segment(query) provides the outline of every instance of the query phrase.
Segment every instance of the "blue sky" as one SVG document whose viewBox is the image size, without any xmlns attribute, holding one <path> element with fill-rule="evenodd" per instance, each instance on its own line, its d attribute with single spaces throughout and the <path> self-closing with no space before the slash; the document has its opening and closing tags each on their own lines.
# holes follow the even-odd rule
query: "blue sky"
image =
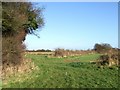
<svg viewBox="0 0 120 90">
<path fill-rule="evenodd" d="M 45 22 L 45 26 L 40 30 L 42 31 L 37 32 L 40 37 L 40 38 L 35 37 L 37 36 L 31 35 L 27 35 L 26 38 L 25 43 L 27 47 L 27 49 L 31 50 L 44 49 L 52 49 L 52 50 L 57 48 L 74 49 L 91 49 L 93 48 L 95 43 L 108 43 L 112 45 L 114 47 L 118 47 L 118 6 L 117 2 L 92 2 L 46 2 L 44 3 L 37 3 L 36 6 L 39 7 L 44 6 L 45 8 L 44 12 L 43 13 Z"/>
</svg>

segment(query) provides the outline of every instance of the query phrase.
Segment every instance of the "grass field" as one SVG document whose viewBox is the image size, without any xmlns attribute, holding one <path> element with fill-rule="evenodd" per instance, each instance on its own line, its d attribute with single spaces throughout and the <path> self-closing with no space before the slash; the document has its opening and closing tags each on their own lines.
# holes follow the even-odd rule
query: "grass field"
<svg viewBox="0 0 120 90">
<path fill-rule="evenodd" d="M 30 73 L 26 73 L 23 75 L 17 75 L 12 77 L 8 80 L 7 84 L 3 84 L 4 89 L 5 88 L 7 87 L 14 88 L 117 88 L 118 86 L 118 71 L 117 67 L 109 68 L 110 67 L 98 68 L 98 66 L 94 64 L 90 64 L 89 61 L 94 60 L 96 60 L 99 56 L 99 54 L 93 54 L 93 55 L 75 56 L 68 57 L 64 58 L 48 58 L 47 56 L 43 55 L 29 55 L 25 56 L 29 59 L 30 57 L 37 67 L 38 65 L 38 70 L 35 70 Z"/>
</svg>

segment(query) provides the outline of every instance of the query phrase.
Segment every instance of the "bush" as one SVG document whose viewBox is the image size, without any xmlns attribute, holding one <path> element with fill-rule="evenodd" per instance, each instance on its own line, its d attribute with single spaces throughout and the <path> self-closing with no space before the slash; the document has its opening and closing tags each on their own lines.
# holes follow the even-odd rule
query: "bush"
<svg viewBox="0 0 120 90">
<path fill-rule="evenodd" d="M 98 53 L 105 53 L 109 51 L 111 48 L 112 50 L 112 46 L 109 44 L 104 43 L 102 44 L 95 44 L 94 46 L 94 50 Z"/>
<path fill-rule="evenodd" d="M 100 65 L 104 65 L 109 64 L 109 56 L 107 55 L 101 55 L 99 59 L 98 58 L 98 62 Z"/>
<path fill-rule="evenodd" d="M 3 66 L 12 64 L 13 65 L 20 64 L 21 60 L 22 60 L 22 56 L 25 46 L 20 43 L 18 39 L 17 41 L 16 38 L 12 37 L 3 37 L 2 40 L 2 54 Z"/>
<path fill-rule="evenodd" d="M 55 56 L 58 57 L 64 57 L 64 53 L 65 53 L 64 49 L 59 49 L 59 48 L 55 50 Z"/>
<path fill-rule="evenodd" d="M 34 8 L 32 4 L 33 3 L 27 2 L 2 2 L 2 49 L 3 53 L 2 55 L 3 61 L 3 65 L 8 65 L 12 64 L 15 65 L 20 64 L 20 63 L 22 60 L 22 53 L 24 49 L 22 48 L 25 48 L 23 44 L 21 43 L 25 40 L 25 36 L 28 34 L 33 34 L 37 36 L 33 31 L 44 26 L 44 22 L 42 14 L 43 8 Z"/>
<path fill-rule="evenodd" d="M 98 64 L 103 65 L 107 65 L 111 66 L 115 65 L 118 66 L 119 64 L 118 54 L 113 54 L 109 55 L 101 55 L 99 59 L 98 60 Z"/>
<path fill-rule="evenodd" d="M 60 57 L 74 56 L 81 55 L 89 54 L 93 54 L 94 53 L 93 50 L 86 50 L 88 51 L 82 50 L 70 50 L 68 49 L 64 50 L 66 49 L 61 49 L 59 48 L 55 50 L 55 56 Z"/>
</svg>

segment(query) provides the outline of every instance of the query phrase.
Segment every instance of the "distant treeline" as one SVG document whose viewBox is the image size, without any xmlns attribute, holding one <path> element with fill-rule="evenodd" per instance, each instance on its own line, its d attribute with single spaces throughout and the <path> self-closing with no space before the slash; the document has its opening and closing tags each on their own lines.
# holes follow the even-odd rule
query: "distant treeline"
<svg viewBox="0 0 120 90">
<path fill-rule="evenodd" d="M 120 52 L 120 49 L 118 48 L 113 48 L 110 44 L 104 43 L 100 44 L 96 43 L 93 48 L 94 49 L 82 50 L 72 50 L 66 49 L 58 48 L 54 50 L 48 50 L 50 49 L 44 50 L 46 49 L 31 50 L 26 50 L 26 52 L 55 52 L 56 56 L 57 55 L 63 54 L 64 51 L 64 54 L 82 54 L 95 53 L 99 53 L 103 54 L 108 53 L 111 49 L 113 53 L 118 52 L 118 49 Z"/>
<path fill-rule="evenodd" d="M 52 52 L 52 50 L 46 49 L 48 50 L 42 49 L 38 49 L 40 50 L 26 50 L 26 52 Z"/>
</svg>

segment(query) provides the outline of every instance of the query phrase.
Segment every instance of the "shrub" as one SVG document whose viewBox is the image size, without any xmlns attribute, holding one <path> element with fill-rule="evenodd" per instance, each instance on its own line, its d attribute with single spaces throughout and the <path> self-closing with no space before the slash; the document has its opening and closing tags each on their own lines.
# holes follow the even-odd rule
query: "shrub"
<svg viewBox="0 0 120 90">
<path fill-rule="evenodd" d="M 20 64 L 20 63 L 22 59 L 22 54 L 24 53 L 22 53 L 24 50 L 25 46 L 21 44 L 20 44 L 19 40 L 15 40 L 17 39 L 13 37 L 8 37 L 6 38 L 2 38 L 2 53 L 3 67 L 5 64 L 8 65 L 12 64 L 13 65 Z"/>
<path fill-rule="evenodd" d="M 59 49 L 59 48 L 55 50 L 55 56 L 58 57 L 64 57 L 64 53 L 65 53 L 64 49 Z"/>
<path fill-rule="evenodd" d="M 15 65 L 20 63 L 22 61 L 22 57 L 24 45 L 21 43 L 25 40 L 25 36 L 28 34 L 33 34 L 37 36 L 34 32 L 36 29 L 41 28 L 44 24 L 44 22 L 42 14 L 43 8 L 34 8 L 32 4 L 33 3 L 27 2 L 2 2 L 2 45 L 3 55 L 2 53 L 3 61 L 3 65 L 8 64 L 10 65 L 11 64 Z"/>
<path fill-rule="evenodd" d="M 94 50 L 98 53 L 105 53 L 109 51 L 112 47 L 110 44 L 102 43 L 104 44 L 95 44 L 94 46 Z"/>
<path fill-rule="evenodd" d="M 101 55 L 98 60 L 98 63 L 101 65 L 109 64 L 109 56 L 107 55 Z"/>
<path fill-rule="evenodd" d="M 98 60 L 98 64 L 103 65 L 107 65 L 111 66 L 115 65 L 118 66 L 119 64 L 118 54 L 110 54 L 112 55 L 106 54 L 108 55 L 101 55 L 99 59 Z"/>
<path fill-rule="evenodd" d="M 91 50 L 87 51 L 83 50 L 73 50 L 65 49 L 67 50 L 63 49 L 58 48 L 58 49 L 55 50 L 55 56 L 60 57 L 72 56 L 81 55 L 88 54 L 92 54 L 95 53 Z"/>
</svg>

